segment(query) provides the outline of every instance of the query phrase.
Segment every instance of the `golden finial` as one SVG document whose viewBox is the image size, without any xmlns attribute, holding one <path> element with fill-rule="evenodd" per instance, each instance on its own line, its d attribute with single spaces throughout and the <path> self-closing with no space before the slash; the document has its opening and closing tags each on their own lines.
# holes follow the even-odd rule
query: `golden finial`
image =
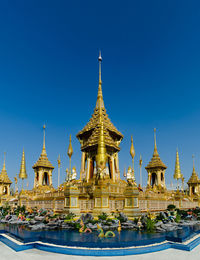
<svg viewBox="0 0 200 260">
<path fill-rule="evenodd" d="M 131 143 L 130 154 L 132 158 L 132 170 L 133 178 L 135 178 L 134 175 L 134 163 L 135 151 L 133 143 L 133 138 L 131 135 Z"/>
<path fill-rule="evenodd" d="M 71 142 L 71 135 L 70 133 L 69 143 L 68 152 L 67 153 L 70 158 L 71 158 L 71 157 L 73 154 L 73 150 Z"/>
<path fill-rule="evenodd" d="M 123 174 L 125 178 L 126 176 L 126 167 L 124 167 L 124 174 Z"/>
<path fill-rule="evenodd" d="M 142 160 L 142 156 L 140 155 L 139 165 L 141 169 L 143 161 Z"/>
<path fill-rule="evenodd" d="M 156 142 L 156 128 L 154 128 L 154 154 L 152 155 L 157 156 L 158 154 Z"/>
<path fill-rule="evenodd" d="M 4 152 L 4 157 L 3 170 L 4 172 L 6 170 L 5 163 L 6 156 L 6 152 Z"/>
<path fill-rule="evenodd" d="M 43 128 L 43 145 L 42 154 L 45 155 L 46 155 L 45 141 L 45 131 L 46 127 L 44 123 Z"/>
<path fill-rule="evenodd" d="M 58 162 L 58 166 L 60 169 L 61 164 L 60 155 L 59 153 L 57 161 Z"/>
<path fill-rule="evenodd" d="M 104 107 L 103 96 L 102 92 L 102 88 L 101 84 L 102 86 L 101 73 L 101 65 L 102 59 L 101 52 L 99 52 L 99 59 L 98 57 L 99 63 L 99 82 L 98 93 L 96 105 L 96 108 L 102 108 Z"/>
<path fill-rule="evenodd" d="M 193 161 L 193 172 L 195 172 L 195 158 L 194 154 L 192 155 Z"/>
<path fill-rule="evenodd" d="M 178 147 L 176 153 L 176 159 L 175 166 L 174 177 L 173 175 L 174 179 L 176 179 L 177 180 L 182 178 L 182 176 L 180 168 L 179 156 L 178 151 Z"/>
<path fill-rule="evenodd" d="M 69 157 L 70 163 L 69 172 L 71 175 L 71 158 L 73 154 L 73 150 L 71 142 L 71 135 L 70 133 L 69 143 L 68 152 L 67 153 Z"/>
<path fill-rule="evenodd" d="M 21 164 L 19 176 L 20 179 L 26 179 L 27 177 L 26 167 L 25 160 L 25 156 L 24 147 L 23 150 Z"/>
<path fill-rule="evenodd" d="M 102 83 L 101 78 L 101 61 L 102 63 L 101 51 L 99 51 L 99 59 L 98 57 L 99 63 L 99 84 L 101 84 Z"/>
<path fill-rule="evenodd" d="M 130 154 L 132 158 L 132 160 L 135 156 L 135 151 L 133 143 L 133 138 L 131 135 L 131 143 Z"/>
</svg>

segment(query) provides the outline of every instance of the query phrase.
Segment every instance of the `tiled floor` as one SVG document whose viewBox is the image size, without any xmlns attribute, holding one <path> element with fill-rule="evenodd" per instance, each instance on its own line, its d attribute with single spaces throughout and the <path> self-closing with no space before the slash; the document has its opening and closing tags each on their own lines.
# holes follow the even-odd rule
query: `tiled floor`
<svg viewBox="0 0 200 260">
<path fill-rule="evenodd" d="M 198 246 L 190 252 L 180 250 L 170 249 L 158 252 L 140 255 L 125 256 L 115 257 L 89 257 L 65 255 L 52 253 L 47 252 L 34 249 L 24 251 L 20 252 L 16 252 L 11 249 L 1 242 L 0 243 L 0 260 L 55 260 L 56 258 L 60 260 L 77 260 L 81 259 L 82 260 L 98 260 L 115 260 L 113 259 L 120 260 L 174 260 L 187 260 L 190 258 L 193 260 L 200 260 L 200 245 Z"/>
</svg>

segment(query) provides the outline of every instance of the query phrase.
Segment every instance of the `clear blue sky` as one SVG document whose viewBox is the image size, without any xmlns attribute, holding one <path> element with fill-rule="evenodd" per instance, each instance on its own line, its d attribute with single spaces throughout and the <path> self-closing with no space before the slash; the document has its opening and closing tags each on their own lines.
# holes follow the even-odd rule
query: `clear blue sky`
<svg viewBox="0 0 200 260">
<path fill-rule="evenodd" d="M 196 170 L 200 173 L 200 1 L 148 1 L 79 1 L 21 0 L 0 2 L 0 118 L 0 165 L 3 165 L 3 151 L 7 152 L 6 167 L 11 180 L 19 172 L 22 152 L 24 146 L 30 187 L 33 183 L 34 174 L 32 167 L 40 155 L 42 147 L 42 125 L 46 123 L 46 146 L 49 159 L 55 167 L 53 174 L 53 180 L 55 187 L 57 183 L 57 157 L 60 152 L 62 165 L 61 172 L 63 181 L 68 161 L 67 153 L 69 134 L 71 133 L 74 152 L 72 163 L 79 171 L 81 158 L 80 145 L 75 136 L 78 132 L 88 121 L 92 113 L 96 102 L 98 82 L 98 52 L 101 48 L 103 58 L 102 69 L 103 91 L 105 105 L 110 118 L 114 124 L 124 135 L 119 156 L 121 173 L 123 175 L 123 169 L 131 164 L 130 149 L 130 137 L 133 136 L 136 153 L 135 162 L 136 177 L 139 182 L 138 161 L 141 153 L 143 158 L 143 165 L 146 166 L 153 154 L 153 128 L 157 127 L 157 139 L 158 151 L 163 161 L 168 167 L 166 174 L 166 182 L 169 183 L 173 176 L 176 152 L 176 147 L 179 148 L 182 173 L 188 181 L 192 171 L 192 153 L 196 158 Z M 146 183 L 147 173 L 143 167 L 143 177 Z"/>
</svg>

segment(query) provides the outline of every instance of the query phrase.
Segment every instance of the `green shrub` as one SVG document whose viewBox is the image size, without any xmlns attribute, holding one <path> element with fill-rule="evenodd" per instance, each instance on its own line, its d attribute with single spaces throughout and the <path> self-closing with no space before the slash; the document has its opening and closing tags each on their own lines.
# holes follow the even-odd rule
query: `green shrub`
<svg viewBox="0 0 200 260">
<path fill-rule="evenodd" d="M 99 215 L 98 218 L 100 220 L 107 220 L 108 216 L 108 214 L 104 212 L 101 212 L 103 213 Z"/>
<path fill-rule="evenodd" d="M 162 215 L 164 214 L 158 213 L 160 214 L 156 216 L 156 221 L 161 221 L 165 219 L 166 218 Z"/>
<path fill-rule="evenodd" d="M 179 223 L 181 219 L 181 216 L 178 214 L 177 213 L 175 220 L 176 223 Z"/>
<path fill-rule="evenodd" d="M 94 225 L 94 224 L 98 223 L 98 220 L 89 220 L 88 223 L 90 223 Z"/>
<path fill-rule="evenodd" d="M 146 224 L 146 228 L 147 232 L 153 232 L 155 229 L 155 222 L 149 218 L 147 218 Z"/>
<path fill-rule="evenodd" d="M 176 209 L 176 206 L 172 204 L 169 204 L 167 207 L 168 212 L 169 211 L 172 211 Z"/>
<path fill-rule="evenodd" d="M 74 223 L 71 223 L 74 228 L 76 229 L 80 229 L 81 227 L 80 223 L 76 223 L 78 222 Z"/>
<path fill-rule="evenodd" d="M 64 222 L 67 223 L 72 222 L 74 220 L 72 219 L 65 219 Z"/>
<path fill-rule="evenodd" d="M 65 217 L 66 220 L 70 220 L 74 218 L 76 215 L 74 213 L 70 212 L 71 213 L 68 213 Z"/>
</svg>

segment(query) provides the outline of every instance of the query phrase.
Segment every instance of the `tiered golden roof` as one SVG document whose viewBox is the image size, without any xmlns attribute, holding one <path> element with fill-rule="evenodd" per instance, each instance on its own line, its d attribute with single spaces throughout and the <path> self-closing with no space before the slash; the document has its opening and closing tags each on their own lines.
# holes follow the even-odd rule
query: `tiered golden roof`
<svg viewBox="0 0 200 260">
<path fill-rule="evenodd" d="M 54 169 L 53 165 L 52 165 L 48 159 L 45 146 L 45 127 L 46 129 L 45 125 L 43 126 L 44 132 L 43 147 L 42 152 L 38 160 L 33 166 L 32 168 L 34 169 L 38 167 L 44 167 Z"/>
<path fill-rule="evenodd" d="M 99 58 L 99 83 L 97 100 L 95 109 L 93 114 L 90 120 L 87 124 L 77 135 L 77 137 L 80 141 L 82 145 L 81 150 L 87 150 L 88 147 L 97 146 L 98 144 L 99 137 L 101 125 L 102 122 L 103 124 L 104 133 L 105 139 L 105 145 L 110 147 L 116 150 L 121 150 L 118 146 L 123 137 L 123 135 L 117 130 L 108 117 L 104 104 L 102 91 L 101 70 L 101 63 L 102 59 L 100 53 Z"/>
<path fill-rule="evenodd" d="M 192 174 L 190 178 L 187 183 L 188 184 L 196 184 L 200 183 L 200 181 L 198 175 L 195 170 L 194 159 L 193 157 L 193 169 Z"/>
<path fill-rule="evenodd" d="M 180 169 L 180 164 L 179 159 L 178 148 L 176 152 L 176 158 L 175 167 L 174 176 L 173 174 L 174 179 L 179 180 L 177 179 L 182 179 L 183 177 L 183 176 Z"/>
<path fill-rule="evenodd" d="M 4 161 L 3 168 L 0 174 L 0 182 L 6 183 L 7 184 L 11 184 L 12 183 L 8 176 L 5 165 L 5 152 L 4 154 Z"/>
<path fill-rule="evenodd" d="M 160 168 L 167 169 L 167 167 L 161 160 L 157 150 L 156 139 L 156 129 L 154 129 L 154 151 L 153 156 L 151 160 L 147 166 L 146 165 L 145 169 L 157 168 Z"/>
<path fill-rule="evenodd" d="M 27 177 L 26 166 L 25 161 L 25 157 L 24 148 L 23 150 L 22 159 L 21 164 L 19 176 L 19 178 L 24 179 L 28 178 Z"/>
</svg>

